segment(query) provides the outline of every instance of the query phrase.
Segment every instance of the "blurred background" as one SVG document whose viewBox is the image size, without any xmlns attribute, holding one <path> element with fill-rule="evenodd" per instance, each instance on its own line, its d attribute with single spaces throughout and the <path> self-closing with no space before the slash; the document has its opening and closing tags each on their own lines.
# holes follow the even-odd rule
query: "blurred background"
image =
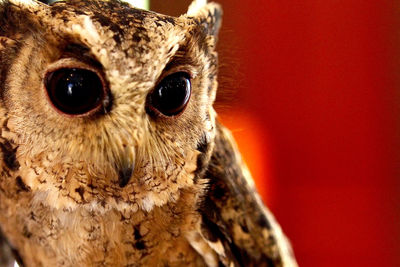
<svg viewBox="0 0 400 267">
<path fill-rule="evenodd" d="M 400 5 L 399 1 L 373 0 L 309 0 L 305 1 L 251 0 L 244 1 L 218 0 L 224 9 L 224 18 L 219 41 L 220 63 L 220 87 L 216 107 L 222 121 L 233 131 L 265 201 L 276 216 L 292 243 L 300 266 L 400 266 L 400 35 Z M 184 13 L 191 0 L 151 0 L 150 9 L 174 16 Z"/>
</svg>

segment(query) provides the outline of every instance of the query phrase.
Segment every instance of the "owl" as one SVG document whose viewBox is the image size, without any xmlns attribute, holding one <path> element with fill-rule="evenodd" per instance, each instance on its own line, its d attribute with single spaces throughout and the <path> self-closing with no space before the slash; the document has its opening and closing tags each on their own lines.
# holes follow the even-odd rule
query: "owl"
<svg viewBox="0 0 400 267">
<path fill-rule="evenodd" d="M 291 266 L 297 266 L 290 245 L 274 218 L 264 206 L 255 190 L 253 181 L 239 153 L 229 131 L 220 124 L 213 106 L 217 88 L 217 38 L 222 12 L 218 4 L 195 0 L 183 16 L 173 17 L 138 9 L 118 0 L 80 0 L 58 1 L 52 4 L 31 0 L 0 0 L 0 218 L 1 238 L 0 261 L 4 267 L 16 259 L 20 266 Z"/>
</svg>

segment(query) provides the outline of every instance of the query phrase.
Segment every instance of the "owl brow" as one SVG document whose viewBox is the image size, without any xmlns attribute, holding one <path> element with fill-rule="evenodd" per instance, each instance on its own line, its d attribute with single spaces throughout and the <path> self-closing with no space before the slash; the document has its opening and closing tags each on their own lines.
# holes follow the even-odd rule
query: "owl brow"
<svg viewBox="0 0 400 267">
<path fill-rule="evenodd" d="M 38 1 L 51 6 L 52 5 L 56 3 L 57 2 L 65 2 L 65 0 L 38 0 Z"/>
<path fill-rule="evenodd" d="M 61 58 L 65 58 L 72 57 L 86 63 L 88 63 L 96 65 L 98 67 L 102 67 L 101 63 L 98 62 L 96 58 L 91 52 L 89 48 L 84 45 L 75 43 L 69 43 L 64 49 Z"/>
<path fill-rule="evenodd" d="M 188 51 L 189 51 L 188 47 L 185 45 L 181 45 L 179 48 L 171 58 L 164 68 L 164 72 L 168 71 L 174 68 L 181 66 L 194 66 L 198 65 L 196 63 L 190 55 L 188 55 Z"/>
</svg>

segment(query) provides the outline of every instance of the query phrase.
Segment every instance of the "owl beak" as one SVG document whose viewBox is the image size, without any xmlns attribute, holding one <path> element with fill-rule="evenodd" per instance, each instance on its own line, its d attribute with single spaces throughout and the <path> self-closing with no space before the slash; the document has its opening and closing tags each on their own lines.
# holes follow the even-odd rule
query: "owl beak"
<svg viewBox="0 0 400 267">
<path fill-rule="evenodd" d="M 118 177 L 119 182 L 119 186 L 122 188 L 126 186 L 129 182 L 133 174 L 135 167 L 135 166 L 133 163 L 131 166 L 123 168 L 119 170 L 119 179 Z"/>
</svg>

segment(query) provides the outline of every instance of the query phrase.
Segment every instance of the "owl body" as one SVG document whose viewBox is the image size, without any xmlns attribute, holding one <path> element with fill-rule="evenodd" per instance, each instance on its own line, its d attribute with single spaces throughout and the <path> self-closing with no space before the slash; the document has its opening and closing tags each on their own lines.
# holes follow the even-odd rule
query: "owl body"
<svg viewBox="0 0 400 267">
<path fill-rule="evenodd" d="M 213 107 L 217 86 L 217 54 L 215 50 L 221 14 L 219 4 L 194 1 L 185 15 L 172 17 L 137 9 L 119 1 L 81 0 L 60 1 L 50 5 L 35 1 L 8 0 L 0 2 L 0 176 L 0 226 L 4 237 L 0 260 L 7 263 L 9 247 L 23 266 L 296 266 L 289 244 L 272 216 L 265 208 L 256 192 L 250 176 L 238 153 L 230 133 L 219 123 Z"/>
</svg>

